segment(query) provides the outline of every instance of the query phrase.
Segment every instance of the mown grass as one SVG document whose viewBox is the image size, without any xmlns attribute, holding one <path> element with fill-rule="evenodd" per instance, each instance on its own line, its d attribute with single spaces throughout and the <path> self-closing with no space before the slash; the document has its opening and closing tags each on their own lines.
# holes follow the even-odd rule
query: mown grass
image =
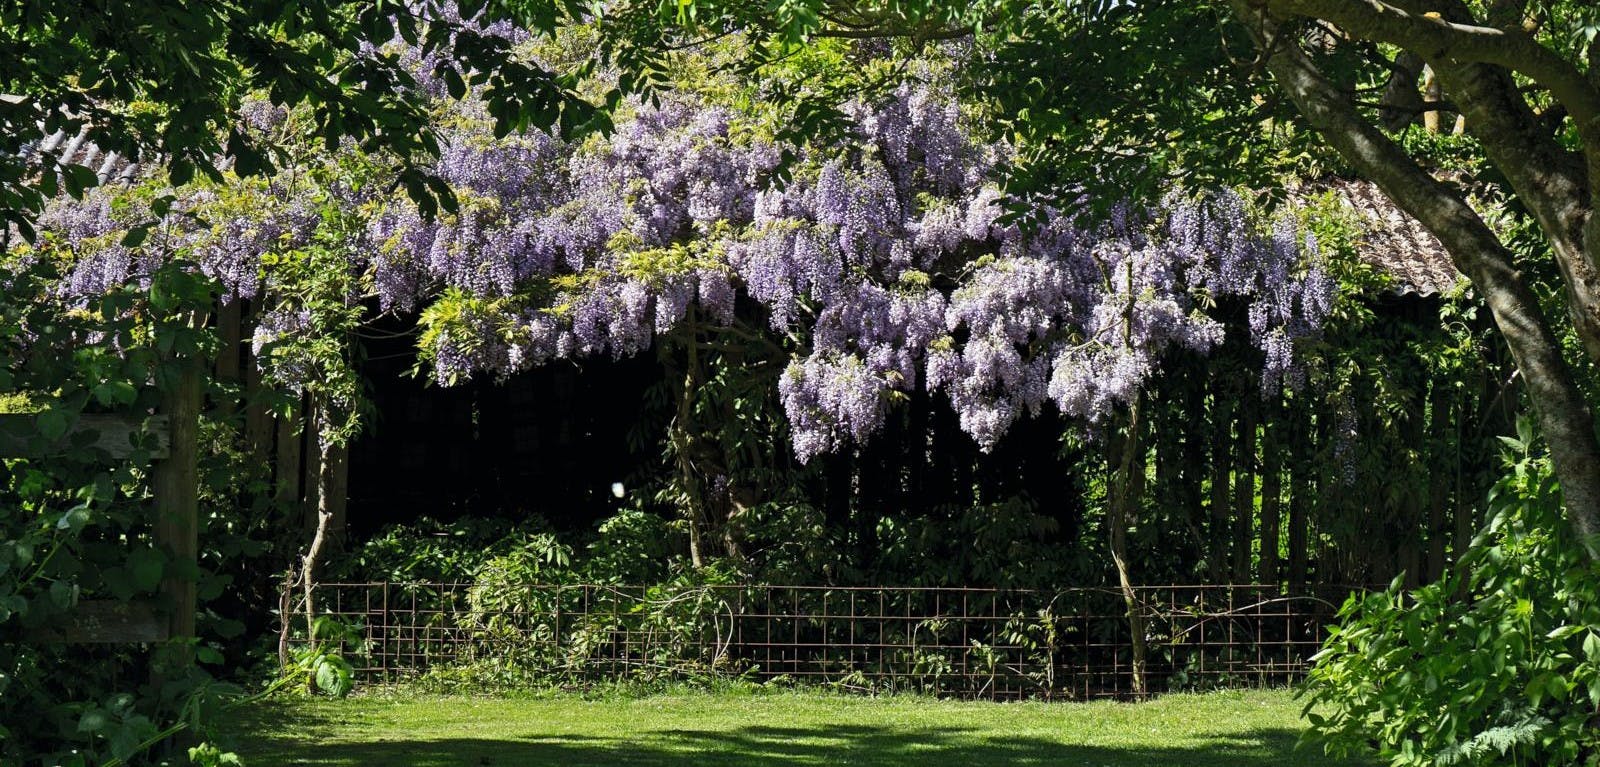
<svg viewBox="0 0 1600 767">
<path fill-rule="evenodd" d="M 549 698 L 409 696 L 359 698 L 343 701 L 267 701 L 240 711 L 223 734 L 251 767 L 391 765 L 492 767 L 498 765 L 622 766 L 849 765 L 937 767 L 943 765 L 1065 765 L 1076 767 L 1256 767 L 1353 765 L 1295 745 L 1304 726 L 1290 694 L 1280 690 L 1166 696 L 1148 703 L 965 703 L 909 697 L 874 698 L 795 692 L 759 694 L 683 693 L 595 700 L 571 696 Z"/>
</svg>

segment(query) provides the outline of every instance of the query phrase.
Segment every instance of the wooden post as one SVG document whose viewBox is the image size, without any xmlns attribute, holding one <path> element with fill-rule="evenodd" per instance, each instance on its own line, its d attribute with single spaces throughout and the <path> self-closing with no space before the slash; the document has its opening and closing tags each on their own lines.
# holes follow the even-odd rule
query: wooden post
<svg viewBox="0 0 1600 767">
<path fill-rule="evenodd" d="M 272 417 L 265 404 L 260 401 L 261 383 L 261 372 L 252 359 L 243 372 L 244 380 L 243 398 L 245 405 L 245 421 L 244 436 L 248 452 L 259 465 L 270 466 L 274 427 Z"/>
<path fill-rule="evenodd" d="M 198 361 L 186 361 L 171 389 L 163 394 L 161 409 L 168 418 L 170 445 L 168 458 L 153 465 L 151 482 L 155 505 L 154 543 L 169 559 L 161 585 L 162 600 L 168 613 L 168 633 L 172 639 L 185 640 L 194 638 L 197 607 L 197 588 L 192 572 L 198 556 L 198 430 L 202 396 L 202 372 Z M 186 662 L 192 659 L 186 650 L 180 655 Z"/>
<path fill-rule="evenodd" d="M 1424 105 L 1430 108 L 1423 113 L 1423 121 L 1426 132 L 1433 134 L 1441 133 L 1442 118 L 1440 112 L 1435 108 L 1443 99 L 1442 87 L 1437 78 L 1431 66 L 1425 68 L 1423 85 L 1424 95 Z"/>
<path fill-rule="evenodd" d="M 1147 491 L 1161 507 L 1176 509 L 1187 512 L 1178 502 L 1181 478 L 1180 447 L 1181 428 L 1175 423 L 1173 401 L 1176 397 L 1171 396 L 1162 398 L 1150 397 L 1153 404 L 1148 418 L 1152 424 L 1149 452 L 1153 455 L 1155 469 L 1152 489 Z"/>
<path fill-rule="evenodd" d="M 1428 443 L 1429 433 L 1426 418 L 1429 399 L 1425 383 L 1406 397 L 1406 418 L 1401 422 L 1398 434 L 1405 448 L 1406 464 L 1396 478 L 1406 483 L 1400 502 L 1393 512 L 1391 532 L 1387 537 L 1393 540 L 1388 550 L 1404 575 L 1406 587 L 1414 589 L 1427 580 L 1424 571 L 1426 563 L 1423 537 L 1427 523 L 1429 494 L 1428 465 L 1429 450 Z"/>
</svg>

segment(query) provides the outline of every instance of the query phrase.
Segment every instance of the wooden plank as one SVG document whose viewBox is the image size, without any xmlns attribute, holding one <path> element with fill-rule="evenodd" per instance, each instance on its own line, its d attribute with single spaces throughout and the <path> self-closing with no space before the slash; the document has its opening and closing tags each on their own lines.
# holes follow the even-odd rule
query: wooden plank
<svg viewBox="0 0 1600 767">
<path fill-rule="evenodd" d="M 243 309 L 241 300 L 237 298 L 231 301 L 219 303 L 215 317 L 216 329 L 221 342 L 221 348 L 215 363 L 215 374 L 218 380 L 232 382 L 240 381 L 243 352 Z"/>
<path fill-rule="evenodd" d="M 54 623 L 31 631 L 25 637 L 27 641 L 40 644 L 129 644 L 163 642 L 169 637 L 169 622 L 152 603 L 139 601 L 87 600 L 80 603 Z"/>
<path fill-rule="evenodd" d="M 278 415 L 276 427 L 276 449 L 274 463 L 274 499 L 281 504 L 291 504 L 299 501 L 301 497 L 302 462 L 299 408 L 294 406 L 287 414 Z"/>
<path fill-rule="evenodd" d="M 46 450 L 53 453 L 68 450 L 84 433 L 92 436 L 92 445 L 106 452 L 114 459 L 127 459 L 135 450 L 134 439 L 144 433 L 150 434 L 154 439 L 150 455 L 151 459 L 166 459 L 170 454 L 170 422 L 166 415 L 139 416 L 123 414 L 101 414 L 87 413 L 81 415 L 62 438 L 45 446 Z M 36 430 L 34 414 L 0 414 L 0 457 L 19 457 L 30 454 L 29 442 Z"/>
<path fill-rule="evenodd" d="M 1436 381 L 1431 394 L 1430 421 L 1429 430 L 1431 435 L 1428 448 L 1429 500 L 1427 531 L 1428 548 L 1426 582 L 1433 583 L 1441 578 L 1446 568 L 1446 542 L 1448 534 L 1446 518 L 1449 501 L 1450 473 L 1447 469 L 1452 453 L 1450 449 L 1450 429 L 1453 424 L 1452 413 L 1453 398 L 1449 386 Z"/>
<path fill-rule="evenodd" d="M 1211 462 L 1212 474 L 1210 509 L 1210 546 L 1208 567 L 1213 583 L 1225 583 L 1230 581 L 1230 550 L 1231 538 L 1227 526 L 1233 515 L 1230 500 L 1233 448 L 1232 441 L 1233 393 L 1221 383 L 1221 377 L 1213 388 Z"/>
<path fill-rule="evenodd" d="M 1234 481 L 1235 507 L 1233 520 L 1234 526 L 1234 541 L 1231 549 L 1233 584 L 1253 583 L 1252 569 L 1255 539 L 1257 447 L 1258 407 L 1254 394 L 1248 392 L 1242 395 L 1239 405 L 1240 417 L 1238 424 L 1238 447 L 1234 467 Z"/>
<path fill-rule="evenodd" d="M 241 320 L 240 347 L 245 413 L 245 441 L 251 456 L 260 466 L 271 467 L 275 422 L 263 399 L 262 373 L 259 360 L 249 339 L 253 337 L 261 302 L 257 300 L 246 301 L 246 309 Z"/>
<path fill-rule="evenodd" d="M 323 469 L 329 474 L 325 489 L 321 492 L 326 492 L 325 506 L 330 514 L 328 533 L 330 537 L 329 545 L 334 552 L 343 552 L 346 541 L 347 530 L 349 475 L 349 450 L 347 445 L 338 445 L 331 448 L 329 458 L 331 465 Z"/>
<path fill-rule="evenodd" d="M 318 402 L 316 398 L 308 396 L 303 411 L 304 419 L 300 434 L 302 440 L 303 472 L 301 486 L 304 503 L 302 510 L 302 523 L 308 537 L 313 534 L 317 526 L 317 516 L 320 503 L 320 477 L 322 470 L 322 457 L 318 436 L 321 426 L 319 419 Z"/>
<path fill-rule="evenodd" d="M 1313 428 L 1311 403 L 1302 403 L 1293 409 L 1292 422 L 1294 430 L 1290 448 L 1290 469 L 1293 480 L 1290 484 L 1288 544 L 1289 556 L 1289 582 L 1296 586 L 1308 583 L 1309 514 L 1317 491 L 1318 476 L 1313 458 L 1317 453 L 1319 431 Z"/>
<path fill-rule="evenodd" d="M 261 372 L 252 359 L 245 368 L 244 377 L 245 427 L 244 431 L 247 448 L 253 459 L 263 466 L 271 466 L 274 425 L 272 415 L 262 400 L 262 388 Z"/>
<path fill-rule="evenodd" d="M 1265 402 L 1266 416 L 1262 419 L 1261 482 L 1259 583 L 1275 586 L 1280 584 L 1280 556 L 1282 509 L 1282 474 L 1279 432 L 1282 417 L 1281 394 L 1274 391 Z"/>
</svg>

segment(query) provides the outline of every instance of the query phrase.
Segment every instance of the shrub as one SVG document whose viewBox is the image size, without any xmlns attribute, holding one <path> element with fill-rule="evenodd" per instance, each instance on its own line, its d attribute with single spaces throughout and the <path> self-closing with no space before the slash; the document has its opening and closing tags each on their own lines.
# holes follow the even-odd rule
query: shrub
<svg viewBox="0 0 1600 767">
<path fill-rule="evenodd" d="M 496 519 L 465 518 L 447 523 L 423 517 L 408 525 L 392 525 L 330 565 L 324 579 L 367 580 L 385 580 L 397 582 L 454 582 L 464 580 L 491 558 L 507 548 L 513 529 L 509 522 Z"/>
<path fill-rule="evenodd" d="M 1511 470 L 1490 493 L 1488 523 L 1454 571 L 1438 583 L 1406 593 L 1398 580 L 1385 591 L 1350 597 L 1302 692 L 1314 737 L 1333 753 L 1375 752 L 1393 766 L 1518 764 L 1539 766 L 1600 764 L 1600 571 L 1584 553 L 1562 516 L 1560 495 L 1547 459 L 1529 456 L 1528 438 L 1510 442 L 1519 454 L 1507 458 Z"/>
<path fill-rule="evenodd" d="M 587 548 L 587 555 L 581 569 L 586 580 L 597 583 L 634 584 L 655 582 L 665 575 L 666 565 L 675 550 L 668 522 L 659 516 L 636 509 L 625 509 L 600 523 L 595 539 Z"/>
</svg>

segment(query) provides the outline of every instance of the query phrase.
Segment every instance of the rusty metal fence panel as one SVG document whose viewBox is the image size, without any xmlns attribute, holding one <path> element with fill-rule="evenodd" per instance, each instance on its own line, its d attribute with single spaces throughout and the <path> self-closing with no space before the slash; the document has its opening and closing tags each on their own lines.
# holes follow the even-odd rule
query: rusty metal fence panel
<svg viewBox="0 0 1600 767">
<path fill-rule="evenodd" d="M 395 683 L 435 670 L 482 662 L 514 665 L 555 683 L 710 675 L 742 676 L 763 681 L 781 678 L 867 691 L 906 690 L 958 697 L 999 699 L 1131 697 L 1134 693 L 1130 626 L 1123 594 L 1111 588 L 1073 588 L 1050 592 L 972 588 L 749 586 L 640 587 L 592 584 L 530 584 L 512 591 L 477 592 L 471 583 L 324 583 L 314 587 L 317 612 L 354 627 L 365 642 L 346 649 L 362 683 Z M 1149 586 L 1136 589 L 1145 631 L 1147 692 L 1292 684 L 1303 676 L 1347 587 L 1286 592 L 1275 586 Z"/>
</svg>

